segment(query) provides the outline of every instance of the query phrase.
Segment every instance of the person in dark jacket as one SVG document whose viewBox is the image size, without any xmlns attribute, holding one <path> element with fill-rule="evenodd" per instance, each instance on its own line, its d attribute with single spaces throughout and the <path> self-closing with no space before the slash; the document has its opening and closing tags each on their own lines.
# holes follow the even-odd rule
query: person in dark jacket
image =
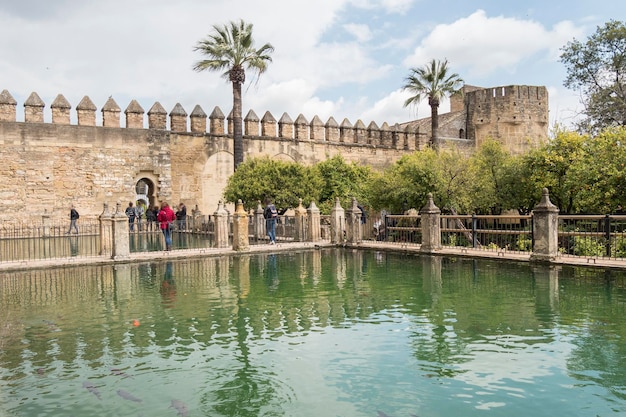
<svg viewBox="0 0 626 417">
<path fill-rule="evenodd" d="M 77 225 L 77 220 L 80 218 L 79 214 L 75 208 L 72 204 L 70 211 L 70 225 L 68 231 L 65 233 L 69 235 L 73 228 L 74 229 L 74 233 L 78 235 L 79 231 Z"/>
</svg>

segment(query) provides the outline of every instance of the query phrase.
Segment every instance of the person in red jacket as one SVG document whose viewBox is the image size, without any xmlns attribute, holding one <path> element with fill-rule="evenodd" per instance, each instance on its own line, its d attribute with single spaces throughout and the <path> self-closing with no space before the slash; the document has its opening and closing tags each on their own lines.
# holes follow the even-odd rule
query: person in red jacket
<svg viewBox="0 0 626 417">
<path fill-rule="evenodd" d="M 170 251 L 172 247 L 172 223 L 176 220 L 176 216 L 174 212 L 170 207 L 167 202 L 162 202 L 160 211 L 157 216 L 157 220 L 159 223 L 165 239 L 166 251 Z"/>
</svg>

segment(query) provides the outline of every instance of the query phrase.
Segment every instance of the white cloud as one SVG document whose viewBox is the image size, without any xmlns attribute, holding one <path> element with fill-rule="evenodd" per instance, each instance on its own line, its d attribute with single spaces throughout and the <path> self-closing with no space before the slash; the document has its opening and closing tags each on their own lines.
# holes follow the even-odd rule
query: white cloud
<svg viewBox="0 0 626 417">
<path fill-rule="evenodd" d="M 408 66 L 420 66 L 432 59 L 448 59 L 454 67 L 467 69 L 467 78 L 482 77 L 501 71 L 513 72 L 520 63 L 538 53 L 544 53 L 553 61 L 556 57 L 556 52 L 568 40 L 580 33 L 570 22 L 560 22 L 550 31 L 536 21 L 499 16 L 489 18 L 484 10 L 478 10 L 469 16 L 448 24 L 437 25 L 404 62 Z"/>
<path fill-rule="evenodd" d="M 372 39 L 372 34 L 368 26 L 364 24 L 346 24 L 342 27 L 349 33 L 356 38 L 357 41 L 362 42 L 366 42 Z"/>
</svg>

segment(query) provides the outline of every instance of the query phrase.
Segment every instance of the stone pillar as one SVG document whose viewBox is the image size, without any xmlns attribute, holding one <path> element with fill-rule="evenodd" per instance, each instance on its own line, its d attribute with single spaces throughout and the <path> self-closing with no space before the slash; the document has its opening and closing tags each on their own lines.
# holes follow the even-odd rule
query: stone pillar
<svg viewBox="0 0 626 417">
<path fill-rule="evenodd" d="M 128 218 L 122 210 L 121 203 L 119 200 L 116 204 L 116 211 L 111 218 L 112 222 L 112 259 L 117 260 L 121 260 L 128 259 L 130 256 L 129 233 Z"/>
<path fill-rule="evenodd" d="M 45 104 L 36 92 L 32 92 L 24 104 L 25 112 L 25 122 L 38 123 L 43 123 L 43 109 L 45 106 Z"/>
<path fill-rule="evenodd" d="M 353 196 L 351 207 L 347 210 L 346 217 L 346 238 L 348 243 L 353 244 L 359 244 L 362 240 L 362 223 L 361 225 L 362 212 L 358 205 L 357 199 Z"/>
<path fill-rule="evenodd" d="M 161 104 L 157 101 L 153 105 L 148 112 L 148 125 L 149 129 L 154 129 L 165 130 L 167 125 L 167 113 Z"/>
<path fill-rule="evenodd" d="M 547 188 L 543 188 L 541 200 L 533 210 L 533 240 L 534 238 L 533 252 L 530 257 L 530 261 L 546 262 L 550 262 L 555 260 L 558 254 L 558 219 L 559 209 L 549 200 L 549 193 Z"/>
<path fill-rule="evenodd" d="M 425 206 L 420 211 L 420 219 L 422 234 L 422 241 L 420 249 L 420 252 L 425 253 L 433 253 L 441 249 L 440 217 L 441 211 L 434 203 L 432 193 L 428 193 L 427 202 Z"/>
<path fill-rule="evenodd" d="M 104 203 L 103 207 L 103 211 L 99 217 L 100 237 L 100 255 L 112 255 L 112 216 L 110 212 L 109 213 L 108 203 Z"/>
<path fill-rule="evenodd" d="M 203 109 L 198 105 L 196 105 L 190 115 L 190 127 L 192 133 L 206 133 L 207 129 L 207 116 Z"/>
<path fill-rule="evenodd" d="M 250 247 L 248 231 L 248 215 L 244 209 L 242 201 L 238 200 L 233 218 L 233 250 L 238 251 L 248 251 Z"/>
<path fill-rule="evenodd" d="M 333 117 L 330 117 L 325 125 L 325 138 L 326 142 L 340 142 L 340 132 L 339 125 Z"/>
<path fill-rule="evenodd" d="M 0 121 L 9 121 L 16 122 L 16 107 L 17 103 L 10 93 L 5 88 L 0 94 Z"/>
<path fill-rule="evenodd" d="M 172 110 L 169 115 L 170 117 L 170 130 L 173 132 L 187 132 L 187 114 L 186 112 L 180 103 L 176 103 L 176 104 Z"/>
<path fill-rule="evenodd" d="M 224 203 L 220 200 L 218 204 L 218 209 L 214 212 L 215 230 L 214 228 L 215 246 L 217 248 L 225 248 L 229 246 L 229 229 L 228 214 L 224 207 Z"/>
<path fill-rule="evenodd" d="M 134 98 L 129 104 L 125 110 L 126 124 L 126 128 L 143 129 L 143 124 L 144 110 Z"/>
<path fill-rule="evenodd" d="M 42 237 L 50 237 L 51 235 L 50 229 L 51 230 L 50 216 L 47 212 L 47 210 L 44 210 L 44 214 L 42 216 L 42 224 L 43 226 Z"/>
<path fill-rule="evenodd" d="M 217 105 L 211 114 L 210 113 L 209 119 L 210 125 L 209 129 L 211 134 L 218 135 L 224 135 L 225 129 L 225 116 L 221 110 Z"/>
<path fill-rule="evenodd" d="M 331 210 L 331 229 L 330 236 L 332 244 L 340 244 L 344 242 L 345 218 L 345 210 L 341 207 L 340 203 L 340 199 L 337 197 L 335 201 L 335 205 Z"/>
<path fill-rule="evenodd" d="M 302 199 L 299 199 L 299 205 L 295 209 L 295 220 L 294 241 L 298 242 L 302 242 L 306 241 L 306 228 L 307 230 L 306 217 L 307 212 L 302 203 Z"/>
<path fill-rule="evenodd" d="M 354 143 L 362 144 L 366 144 L 367 142 L 366 132 L 366 128 L 364 124 L 361 119 L 358 119 L 354 126 Z"/>
<path fill-rule="evenodd" d="M 312 201 L 310 206 L 307 210 L 308 222 L 308 241 L 313 242 L 317 242 L 321 240 L 320 210 L 317 207 L 314 201 Z"/>
<path fill-rule="evenodd" d="M 305 141 L 309 140 L 309 123 L 303 114 L 299 114 L 295 122 L 295 139 L 299 140 L 303 140 Z"/>
<path fill-rule="evenodd" d="M 348 119 L 344 118 L 339 128 L 340 135 L 339 136 L 339 142 L 344 143 L 355 143 L 355 131 L 352 125 Z"/>
<path fill-rule="evenodd" d="M 285 112 L 282 116 L 278 122 L 278 130 L 280 138 L 293 139 L 294 135 L 294 124 L 292 120 L 289 115 Z"/>
<path fill-rule="evenodd" d="M 103 123 L 103 127 L 120 127 L 120 114 L 121 110 L 120 108 L 112 97 L 109 97 L 102 109 Z"/>
<path fill-rule="evenodd" d="M 266 229 L 264 215 L 264 210 L 261 201 L 258 201 L 257 207 L 254 212 L 254 236 L 257 241 L 264 239 L 266 233 Z"/>
<path fill-rule="evenodd" d="M 200 232 L 201 230 L 202 220 L 201 222 L 202 218 L 203 215 L 201 209 L 200 211 L 197 204 L 194 209 L 192 211 L 192 222 L 193 222 L 191 230 L 195 232 Z"/>
<path fill-rule="evenodd" d="M 244 134 L 250 136 L 259 136 L 259 118 L 253 110 L 249 110 L 243 121 Z"/>
<path fill-rule="evenodd" d="M 273 115 L 267 110 L 261 121 L 261 135 L 265 137 L 277 137 L 277 133 L 276 128 L 277 122 Z"/>
<path fill-rule="evenodd" d="M 82 100 L 79 103 L 76 108 L 77 114 L 78 125 L 85 126 L 96 126 L 96 117 L 95 113 L 97 109 L 95 105 L 88 96 L 84 96 Z"/>
<path fill-rule="evenodd" d="M 309 127 L 310 129 L 310 138 L 312 141 L 323 142 L 325 141 L 325 128 L 323 123 L 319 117 L 315 115 L 311 122 Z"/>
<path fill-rule="evenodd" d="M 70 113 L 71 105 L 63 95 L 59 93 L 51 105 L 52 117 L 52 124 L 70 124 Z"/>
</svg>

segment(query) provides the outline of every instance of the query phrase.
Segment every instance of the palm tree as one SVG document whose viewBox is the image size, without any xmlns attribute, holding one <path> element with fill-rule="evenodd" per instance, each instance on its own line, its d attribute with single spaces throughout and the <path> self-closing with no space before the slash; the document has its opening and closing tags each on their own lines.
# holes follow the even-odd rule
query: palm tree
<svg viewBox="0 0 626 417">
<path fill-rule="evenodd" d="M 431 108 L 431 144 L 436 150 L 438 147 L 438 109 L 441 99 L 458 91 L 464 81 L 455 73 L 449 74 L 448 63 L 447 59 L 442 62 L 433 59 L 430 63 L 420 68 L 411 68 L 403 89 L 415 94 L 405 101 L 404 107 L 413 104 L 418 105 L 423 98 L 428 97 L 428 103 Z"/>
<path fill-rule="evenodd" d="M 246 68 L 256 71 L 259 75 L 267 69 L 268 63 L 272 61 L 270 54 L 275 49 L 268 42 L 258 49 L 254 49 L 254 41 L 252 33 L 253 25 L 240 20 L 239 22 L 231 22 L 225 26 L 214 25 L 212 33 L 206 38 L 198 42 L 194 49 L 208 58 L 195 63 L 193 69 L 197 71 L 220 71 L 225 70 L 223 77 L 230 81 L 233 87 L 233 107 L 232 111 L 233 127 L 234 170 L 243 162 L 242 98 L 241 93 L 241 87 L 245 80 L 245 72 Z"/>
</svg>

